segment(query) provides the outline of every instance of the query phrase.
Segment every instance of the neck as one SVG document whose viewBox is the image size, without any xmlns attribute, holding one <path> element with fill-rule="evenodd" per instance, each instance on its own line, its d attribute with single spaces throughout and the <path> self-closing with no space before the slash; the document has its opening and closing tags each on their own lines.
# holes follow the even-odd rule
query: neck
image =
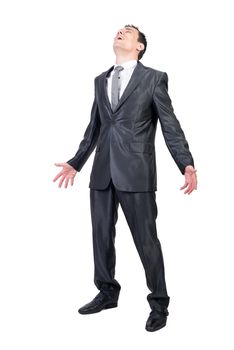
<svg viewBox="0 0 234 350">
<path fill-rule="evenodd" d="M 132 60 L 137 60 L 139 59 L 135 56 L 131 55 L 123 55 L 119 54 L 121 55 L 116 55 L 116 62 L 114 62 L 118 65 L 120 65 L 125 62 Z"/>
</svg>

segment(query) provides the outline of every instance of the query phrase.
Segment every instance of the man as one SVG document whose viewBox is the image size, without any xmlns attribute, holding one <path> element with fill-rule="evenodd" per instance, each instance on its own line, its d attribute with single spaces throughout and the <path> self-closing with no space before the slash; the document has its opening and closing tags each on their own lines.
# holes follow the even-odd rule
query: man
<svg viewBox="0 0 234 350">
<path fill-rule="evenodd" d="M 181 172 L 185 177 L 185 182 L 181 189 L 185 189 L 184 193 L 190 194 L 197 186 L 196 172 L 192 155 L 180 124 L 175 115 L 168 92 L 168 78 L 167 73 L 144 66 L 140 61 L 146 49 L 147 43 L 145 36 L 138 28 L 132 25 L 127 25 L 118 31 L 114 39 L 113 48 L 116 55 L 116 64 L 95 78 L 95 96 L 92 108 L 90 121 L 87 127 L 77 152 L 74 157 L 65 163 L 54 163 L 63 168 L 53 180 L 60 178 L 59 188 L 65 180 L 65 189 L 69 183 L 73 186 L 75 174 L 81 170 L 83 166 L 96 146 L 96 150 L 90 178 L 90 202 L 92 225 L 94 264 L 94 282 L 99 291 L 95 298 L 77 311 L 82 314 L 89 314 L 117 306 L 121 286 L 115 278 L 115 226 L 118 216 L 118 207 L 120 203 L 144 268 L 148 287 L 151 292 L 147 297 L 151 310 L 145 326 L 147 331 L 155 331 L 165 326 L 167 321 L 169 300 L 166 287 L 163 258 L 160 241 L 157 236 L 156 226 L 157 208 L 154 194 L 157 189 L 155 151 L 154 147 L 156 127 L 159 119 L 167 147 Z"/>
</svg>

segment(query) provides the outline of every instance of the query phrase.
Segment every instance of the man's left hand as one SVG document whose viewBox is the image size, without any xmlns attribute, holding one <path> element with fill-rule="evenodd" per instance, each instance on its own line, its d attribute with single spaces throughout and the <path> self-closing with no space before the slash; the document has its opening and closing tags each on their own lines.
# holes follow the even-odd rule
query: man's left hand
<svg viewBox="0 0 234 350">
<path fill-rule="evenodd" d="M 194 189 L 197 190 L 197 176 L 196 174 L 197 170 L 195 170 L 193 166 L 189 165 L 190 166 L 186 166 L 184 175 L 185 177 L 185 184 L 179 189 L 181 190 L 186 189 L 184 192 L 184 194 L 191 194 Z"/>
</svg>

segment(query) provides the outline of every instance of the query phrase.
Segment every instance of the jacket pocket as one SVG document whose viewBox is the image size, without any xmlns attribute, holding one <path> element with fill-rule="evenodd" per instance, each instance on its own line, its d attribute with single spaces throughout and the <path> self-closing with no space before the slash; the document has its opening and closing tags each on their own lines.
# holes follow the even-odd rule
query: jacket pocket
<svg viewBox="0 0 234 350">
<path fill-rule="evenodd" d="M 129 148 L 130 152 L 143 153 L 147 153 L 151 154 L 153 151 L 153 147 L 154 147 L 151 143 L 139 142 L 132 142 L 129 144 Z"/>
</svg>

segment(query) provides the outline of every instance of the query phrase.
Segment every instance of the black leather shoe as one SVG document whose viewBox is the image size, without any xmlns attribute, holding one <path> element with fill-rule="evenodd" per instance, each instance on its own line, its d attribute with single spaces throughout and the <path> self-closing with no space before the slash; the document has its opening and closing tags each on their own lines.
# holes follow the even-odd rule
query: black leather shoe
<svg viewBox="0 0 234 350">
<path fill-rule="evenodd" d="M 117 307 L 118 303 L 117 304 L 117 299 L 112 299 L 105 294 L 101 292 L 99 292 L 95 298 L 90 302 L 86 304 L 77 311 L 81 314 L 90 314 L 99 312 L 105 309 L 107 309 Z"/>
<path fill-rule="evenodd" d="M 167 315 L 169 315 L 168 311 L 166 311 L 163 313 L 159 313 L 158 311 L 152 310 L 147 320 L 145 329 L 150 332 L 156 331 L 166 326 L 167 319 Z"/>
</svg>

